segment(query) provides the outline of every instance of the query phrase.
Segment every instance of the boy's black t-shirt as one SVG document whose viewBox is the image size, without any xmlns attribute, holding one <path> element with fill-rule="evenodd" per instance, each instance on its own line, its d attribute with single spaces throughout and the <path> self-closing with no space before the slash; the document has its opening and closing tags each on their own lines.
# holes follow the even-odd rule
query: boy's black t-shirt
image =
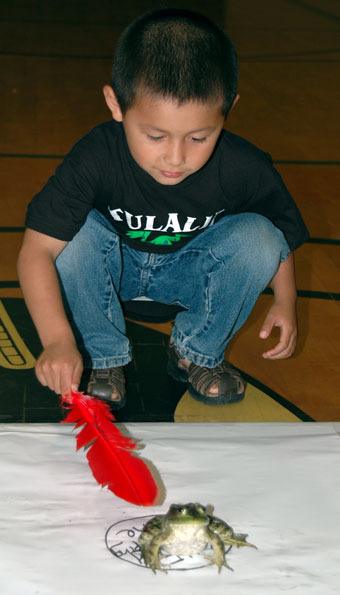
<svg viewBox="0 0 340 595">
<path fill-rule="evenodd" d="M 292 198 L 268 155 L 243 138 L 223 130 L 212 155 L 209 160 L 201 169 L 175 185 L 164 185 L 158 182 L 137 164 L 130 153 L 122 125 L 114 121 L 98 125 L 77 143 L 56 170 L 45 186 L 33 199 L 28 208 L 26 223 L 27 227 L 64 241 L 70 241 L 83 224 L 89 211 L 94 208 L 104 215 L 126 243 L 137 249 L 160 253 L 169 252 L 179 249 L 192 238 L 225 215 L 247 212 L 259 213 L 273 222 L 284 234 L 292 251 L 308 239 L 308 231 Z"/>
</svg>

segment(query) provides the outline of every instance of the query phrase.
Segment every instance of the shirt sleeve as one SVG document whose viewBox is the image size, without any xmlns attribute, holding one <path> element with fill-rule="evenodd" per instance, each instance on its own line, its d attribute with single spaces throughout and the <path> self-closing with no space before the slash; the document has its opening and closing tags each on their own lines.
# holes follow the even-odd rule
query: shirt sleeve
<svg viewBox="0 0 340 595">
<path fill-rule="evenodd" d="M 242 212 L 254 212 L 262 215 L 268 218 L 278 228 L 283 232 L 289 246 L 292 251 L 304 243 L 309 237 L 309 233 L 300 212 L 277 170 L 274 167 L 270 155 L 263 153 L 260 159 L 256 160 L 256 164 L 252 166 L 252 175 L 247 184 L 248 189 L 246 193 L 247 197 L 242 206 Z"/>
<path fill-rule="evenodd" d="M 89 211 L 93 208 L 96 197 L 102 191 L 105 162 L 105 153 L 94 129 L 77 143 L 59 166 L 39 193 L 35 195 L 28 207 L 26 217 L 26 226 L 37 231 L 64 241 L 70 241 L 83 225 Z"/>
</svg>

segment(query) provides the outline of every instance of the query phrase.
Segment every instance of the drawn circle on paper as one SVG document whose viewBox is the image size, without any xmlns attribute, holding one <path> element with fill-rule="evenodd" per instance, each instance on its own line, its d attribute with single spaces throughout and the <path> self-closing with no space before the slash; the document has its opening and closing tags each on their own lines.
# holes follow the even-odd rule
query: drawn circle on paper
<svg viewBox="0 0 340 595">
<path fill-rule="evenodd" d="M 146 522 L 155 516 L 150 514 L 149 516 L 137 517 L 116 522 L 108 528 L 105 537 L 106 546 L 113 556 L 125 562 L 142 567 L 147 568 L 141 554 L 141 550 L 138 539 Z M 169 571 L 181 571 L 198 569 L 211 565 L 211 562 L 204 557 L 212 554 L 212 548 L 209 545 L 201 554 L 192 556 L 169 555 L 165 553 L 161 557 L 162 569 Z"/>
</svg>

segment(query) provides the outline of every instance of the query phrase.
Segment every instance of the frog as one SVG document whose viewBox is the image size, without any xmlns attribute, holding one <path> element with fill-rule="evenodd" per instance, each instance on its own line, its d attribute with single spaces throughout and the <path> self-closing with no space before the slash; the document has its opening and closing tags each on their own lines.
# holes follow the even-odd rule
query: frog
<svg viewBox="0 0 340 595">
<path fill-rule="evenodd" d="M 223 566 L 232 570 L 225 559 L 226 547 L 241 546 L 257 547 L 247 541 L 248 534 L 238 534 L 223 520 L 212 515 L 210 511 L 211 507 L 197 503 L 191 502 L 186 504 L 171 504 L 166 514 L 154 516 L 146 522 L 138 539 L 145 565 L 151 569 L 155 574 L 158 569 L 166 571 L 166 567 L 162 564 L 161 559 L 165 554 L 183 556 L 190 556 L 201 554 L 212 564 L 216 564 L 219 574 Z M 212 556 L 204 555 L 204 551 L 210 546 L 212 550 Z"/>
</svg>

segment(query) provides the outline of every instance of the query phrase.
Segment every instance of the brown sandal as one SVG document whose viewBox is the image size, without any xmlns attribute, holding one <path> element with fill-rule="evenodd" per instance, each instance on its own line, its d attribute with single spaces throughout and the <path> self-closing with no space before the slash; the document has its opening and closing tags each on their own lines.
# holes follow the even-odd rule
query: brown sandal
<svg viewBox="0 0 340 595">
<path fill-rule="evenodd" d="M 89 395 L 108 402 L 115 409 L 120 409 L 126 404 L 125 385 L 125 380 L 123 367 L 112 367 L 114 368 L 100 369 L 93 369 L 87 387 L 87 392 Z M 113 398 L 112 393 L 118 393 L 117 398 Z"/>
<path fill-rule="evenodd" d="M 191 362 L 187 369 L 178 366 L 181 358 L 173 345 L 169 345 L 168 356 L 169 354 L 168 367 L 168 373 L 177 380 L 188 383 L 188 391 L 192 397 L 201 402 L 211 405 L 219 405 L 237 402 L 244 398 L 246 383 L 239 372 L 235 368 L 225 361 L 213 368 L 201 367 Z M 214 384 L 218 384 L 219 388 L 219 393 L 209 395 L 209 388 Z"/>
</svg>

